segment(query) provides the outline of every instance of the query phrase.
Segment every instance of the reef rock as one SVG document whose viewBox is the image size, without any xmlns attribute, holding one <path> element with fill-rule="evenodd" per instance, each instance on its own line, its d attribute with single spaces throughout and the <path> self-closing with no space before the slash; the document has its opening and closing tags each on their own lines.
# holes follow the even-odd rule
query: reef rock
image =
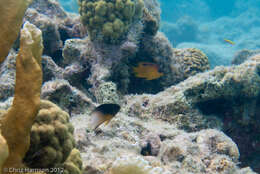
<svg viewBox="0 0 260 174">
<path fill-rule="evenodd" d="M 24 21 L 25 20 L 29 21 L 42 30 L 43 35 L 44 51 L 43 53 L 50 56 L 54 59 L 61 59 L 61 51 L 63 46 L 63 42 L 67 39 L 75 37 L 81 38 L 85 36 L 86 34 L 82 25 L 80 22 L 79 16 L 65 12 L 61 7 L 57 1 L 45 0 L 35 0 L 30 6 L 30 7 L 26 12 Z M 59 60 L 54 60 L 57 61 Z"/>
<path fill-rule="evenodd" d="M 15 76 L 15 70 L 16 56 L 17 56 L 14 50 L 11 50 L 8 56 L 5 61 L 1 64 L 0 65 L 0 100 L 3 101 L 7 100 L 9 97 L 13 96 L 14 92 Z"/>
<path fill-rule="evenodd" d="M 149 174 L 154 172 L 163 174 L 167 173 L 189 173 L 200 174 L 204 173 L 217 174 L 230 172 L 231 173 L 238 173 L 242 171 L 237 165 L 239 157 L 239 153 L 237 145 L 228 137 L 222 132 L 212 129 L 208 129 L 197 132 L 189 133 L 179 130 L 172 124 L 170 124 L 166 121 L 162 121 L 152 117 L 153 116 L 143 118 L 126 115 L 122 110 L 106 127 L 102 126 L 95 133 L 90 130 L 91 125 L 81 124 L 90 120 L 90 116 L 80 116 L 72 118 L 71 123 L 76 125 L 74 134 L 78 143 L 81 143 L 81 153 L 84 165 L 90 166 L 85 169 L 94 173 L 104 173 L 109 174 L 126 173 L 130 172 L 141 174 L 145 173 Z M 151 143 L 150 152 L 147 141 Z"/>
<path fill-rule="evenodd" d="M 238 65 L 244 62 L 250 58 L 251 57 L 255 55 L 260 53 L 260 50 L 245 50 L 247 49 L 239 51 L 234 55 L 232 62 L 233 65 Z"/>
<path fill-rule="evenodd" d="M 55 103 L 61 107 L 63 109 L 71 114 L 89 113 L 94 107 L 95 106 L 91 99 L 82 92 L 74 87 L 73 87 L 65 80 L 58 79 L 50 81 L 49 81 L 43 84 L 42 88 L 41 97 L 42 99 L 46 99 L 51 101 Z"/>
<path fill-rule="evenodd" d="M 259 55 L 238 66 L 234 67 L 218 67 L 208 72 L 198 74 L 176 85 L 171 87 L 156 95 L 147 95 L 137 96 L 136 98 L 128 100 L 132 103 L 134 108 L 129 107 L 129 113 L 133 109 L 138 113 L 139 108 L 141 113 L 151 109 L 151 113 L 153 113 L 153 117 L 155 117 L 172 122 L 175 122 L 176 116 L 177 115 L 190 115 L 194 109 L 200 111 L 196 113 L 201 115 L 201 111 L 208 114 L 216 114 L 222 111 L 213 106 L 219 106 L 218 102 L 223 102 L 232 103 L 231 99 L 240 98 L 244 98 L 253 99 L 258 97 L 260 90 L 260 79 L 259 74 L 260 58 Z M 143 107 L 143 103 L 147 103 L 145 107 Z"/>
<path fill-rule="evenodd" d="M 259 154 L 256 154 L 260 142 L 256 135 L 260 130 L 257 124 L 259 122 L 260 90 L 260 55 L 255 55 L 239 66 L 225 67 L 218 67 L 208 72 L 198 74 L 176 85 L 171 87 L 160 93 L 153 95 L 130 96 L 127 98 L 128 106 L 128 114 L 144 118 L 149 116 L 170 122 L 179 128 L 189 131 L 194 131 L 209 128 L 216 128 L 221 129 L 237 143 L 241 153 L 241 159 L 243 166 L 257 163 Z M 247 137 L 246 139 L 241 137 Z"/>
<path fill-rule="evenodd" d="M 63 75 L 64 69 L 60 67 L 55 63 L 51 57 L 47 56 L 43 56 L 42 59 L 42 68 L 44 73 L 43 74 L 43 82 L 49 81 L 53 79 L 62 79 L 63 77 Z"/>
</svg>

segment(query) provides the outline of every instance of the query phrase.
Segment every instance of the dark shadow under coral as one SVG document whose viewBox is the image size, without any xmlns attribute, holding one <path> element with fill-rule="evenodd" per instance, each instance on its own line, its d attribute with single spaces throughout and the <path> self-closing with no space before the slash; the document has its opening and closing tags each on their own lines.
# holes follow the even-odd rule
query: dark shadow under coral
<svg viewBox="0 0 260 174">
<path fill-rule="evenodd" d="M 245 108 L 245 103 L 253 99 L 242 98 L 242 97 L 238 98 L 234 98 L 226 99 L 222 98 L 199 103 L 198 102 L 197 106 L 204 115 L 213 115 L 217 116 L 222 120 L 223 124 L 223 129 L 224 133 L 231 137 L 233 141 L 237 144 L 240 152 L 240 159 L 241 163 L 240 166 L 243 167 L 249 166 L 256 172 L 260 173 L 260 163 L 259 159 L 260 153 L 260 95 L 258 98 L 252 100 L 257 100 L 256 103 L 255 110 L 253 114 L 248 120 L 243 119 L 243 114 L 247 108 Z"/>
</svg>

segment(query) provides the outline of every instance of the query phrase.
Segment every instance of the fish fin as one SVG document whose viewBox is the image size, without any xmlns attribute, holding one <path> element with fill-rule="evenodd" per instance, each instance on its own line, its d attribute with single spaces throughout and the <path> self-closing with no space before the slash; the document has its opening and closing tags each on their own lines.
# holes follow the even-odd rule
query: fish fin
<svg viewBox="0 0 260 174">
<path fill-rule="evenodd" d="M 108 120 L 104 122 L 104 125 L 107 126 L 110 121 L 111 120 Z"/>
<path fill-rule="evenodd" d="M 97 128 L 103 123 L 107 120 L 101 112 L 95 111 L 97 112 L 93 112 L 91 116 L 92 117 L 91 120 L 91 125 L 93 129 L 96 129 Z"/>
<path fill-rule="evenodd" d="M 106 121 L 104 123 L 105 125 L 109 125 L 108 124 L 111 120 L 113 117 L 113 115 L 106 115 Z"/>
</svg>

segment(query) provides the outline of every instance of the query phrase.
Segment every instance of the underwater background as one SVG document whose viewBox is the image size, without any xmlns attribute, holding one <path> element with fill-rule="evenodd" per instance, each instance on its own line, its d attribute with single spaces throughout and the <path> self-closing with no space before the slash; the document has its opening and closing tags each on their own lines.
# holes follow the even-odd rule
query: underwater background
<svg viewBox="0 0 260 174">
<path fill-rule="evenodd" d="M 165 33 L 168 38 L 175 48 L 197 48 L 206 53 L 210 61 L 211 68 L 212 68 L 218 65 L 230 65 L 237 51 L 246 50 L 257 50 L 260 46 L 260 13 L 258 13 L 260 9 L 260 0 L 249 1 L 247 0 L 231 0 L 227 1 L 223 0 L 164 0 L 160 0 L 161 14 L 161 23 L 160 30 Z M 78 13 L 78 6 L 76 0 L 59 0 L 62 5 L 63 5 L 64 9 L 70 12 Z M 226 39 L 233 41 L 235 45 L 228 44 L 223 40 Z"/>
<path fill-rule="evenodd" d="M 46 174 L 222 174 L 260 174 L 260 48 L 260 0 L 230 0 L 226 1 L 208 0 L 27 0 L 0 0 L 0 162 L 0 174 L 21 173 L 26 169 L 33 173 L 42 171 Z"/>
</svg>

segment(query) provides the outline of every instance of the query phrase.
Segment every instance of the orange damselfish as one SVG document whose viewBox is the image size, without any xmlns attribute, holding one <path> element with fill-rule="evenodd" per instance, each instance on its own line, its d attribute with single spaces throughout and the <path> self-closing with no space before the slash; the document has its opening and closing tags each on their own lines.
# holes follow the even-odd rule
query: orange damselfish
<svg viewBox="0 0 260 174">
<path fill-rule="evenodd" d="M 163 77 L 163 73 L 160 73 L 159 70 L 158 65 L 153 63 L 147 62 L 139 62 L 137 67 L 133 67 L 133 71 L 134 71 L 136 77 L 141 78 L 145 78 L 147 80 L 152 80 L 160 78 L 162 75 Z"/>
</svg>

